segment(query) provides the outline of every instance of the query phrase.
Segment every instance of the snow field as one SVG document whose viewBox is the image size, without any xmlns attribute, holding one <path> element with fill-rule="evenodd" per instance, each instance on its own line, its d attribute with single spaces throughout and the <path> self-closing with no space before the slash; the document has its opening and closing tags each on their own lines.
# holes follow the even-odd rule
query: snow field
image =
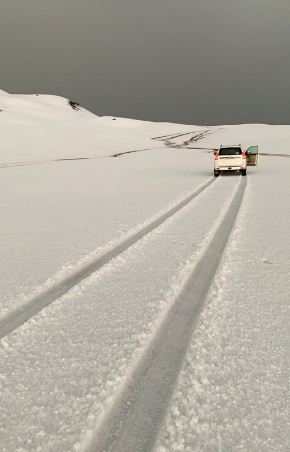
<svg viewBox="0 0 290 452">
<path fill-rule="evenodd" d="M 112 262 L 37 315 L 29 322 L 3 340 L 0 355 L 0 368 L 4 369 L 1 382 L 1 435 L 4 452 L 19 447 L 58 451 L 79 450 L 94 435 L 95 429 L 114 400 L 131 369 L 140 358 L 147 342 L 158 326 L 158 320 L 175 299 L 188 270 L 187 260 L 191 268 L 214 230 L 218 219 L 222 216 L 240 182 L 240 176 L 219 179 L 189 205 L 157 229 L 141 240 Z M 15 409 L 20 398 L 22 400 L 21 411 Z"/>
<path fill-rule="evenodd" d="M 205 307 L 193 336 L 178 383 L 156 446 L 156 452 L 174 451 L 250 451 L 288 451 L 290 447 L 290 381 L 289 377 L 290 361 L 289 349 L 290 339 L 289 331 L 290 319 L 290 282 L 286 276 L 290 270 L 289 248 L 290 244 L 289 227 L 290 218 L 285 209 L 290 199 L 289 179 L 290 163 L 272 159 L 261 159 L 260 166 L 248 179 L 248 185 L 239 219 L 210 293 Z"/>
<path fill-rule="evenodd" d="M 134 150 L 160 147 L 160 143 L 151 140 L 152 137 L 181 130 L 194 130 L 199 127 L 173 124 L 146 122 L 123 118 L 101 117 L 95 115 L 82 108 L 74 110 L 68 105 L 68 100 L 57 96 L 41 95 L 20 95 L 10 94 L 0 91 L 0 112 L 1 116 L 0 127 L 1 144 L 0 153 L 0 166 L 23 163 L 40 162 L 57 159 L 86 157 L 97 158 Z"/>
<path fill-rule="evenodd" d="M 289 410 L 289 298 L 289 222 L 290 126 L 254 124 L 212 127 L 143 122 L 124 118 L 98 117 L 83 109 L 72 109 L 67 100 L 56 96 L 34 95 L 11 95 L 0 90 L 0 238 L 0 311 L 3 316 L 36 290 L 42 290 L 108 248 L 193 191 L 212 174 L 213 162 L 209 150 L 223 144 L 259 145 L 261 153 L 284 154 L 284 157 L 262 157 L 257 168 L 249 169 L 247 191 L 237 224 L 197 327 L 156 447 L 158 451 L 290 451 Z M 0 346 L 0 434 L 1 452 L 84 450 L 125 387 L 126 383 L 179 294 L 182 287 L 212 237 L 241 178 L 234 176 L 219 179 L 193 202 L 168 221 L 1 341 Z M 132 151 L 139 152 L 115 158 L 109 156 Z M 201 151 L 186 149 L 199 146 Z"/>
<path fill-rule="evenodd" d="M 212 149 L 217 148 L 222 144 L 226 145 L 241 144 L 245 150 L 252 145 L 258 145 L 261 153 L 280 154 L 286 154 L 290 155 L 289 145 L 290 139 L 290 125 L 284 125 L 250 124 L 243 124 L 239 125 L 207 126 L 192 131 L 188 130 L 185 135 L 172 134 L 172 138 L 166 141 L 171 147 L 178 146 L 191 148 Z M 167 143 L 165 140 L 160 142 Z"/>
<path fill-rule="evenodd" d="M 201 154 L 198 161 L 192 153 L 169 151 L 151 151 L 150 158 L 144 153 L 130 155 L 115 159 L 101 159 L 93 161 L 63 162 L 37 166 L 11 168 L 2 170 L 0 181 L 0 206 L 5 215 L 0 225 L 2 241 L 0 251 L 1 278 L 0 283 L 0 318 L 20 303 L 38 288 L 44 287 L 73 269 L 83 261 L 102 252 L 107 247 L 113 245 L 134 229 L 175 202 L 183 198 L 211 176 L 208 167 L 211 163 L 209 156 Z"/>
</svg>

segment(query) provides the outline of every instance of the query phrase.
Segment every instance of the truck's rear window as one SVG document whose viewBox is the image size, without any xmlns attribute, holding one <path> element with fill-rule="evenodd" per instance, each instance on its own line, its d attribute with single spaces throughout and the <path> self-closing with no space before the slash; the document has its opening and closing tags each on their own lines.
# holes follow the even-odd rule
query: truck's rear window
<svg viewBox="0 0 290 452">
<path fill-rule="evenodd" d="M 219 154 L 220 156 L 237 155 L 241 155 L 242 153 L 242 152 L 241 148 L 232 147 L 234 148 L 229 147 L 227 148 L 222 148 L 219 150 Z"/>
</svg>

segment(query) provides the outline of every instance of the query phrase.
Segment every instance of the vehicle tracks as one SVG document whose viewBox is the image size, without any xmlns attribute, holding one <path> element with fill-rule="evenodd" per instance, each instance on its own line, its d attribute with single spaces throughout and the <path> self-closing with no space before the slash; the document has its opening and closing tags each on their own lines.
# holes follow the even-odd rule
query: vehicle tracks
<svg viewBox="0 0 290 452">
<path fill-rule="evenodd" d="M 278 153 L 265 153 L 261 152 L 258 154 L 263 156 L 270 157 L 275 157 L 286 158 L 290 158 L 290 154 Z"/>
<path fill-rule="evenodd" d="M 8 163 L 0 164 L 0 169 L 4 169 L 20 167 L 28 166 L 43 165 L 53 163 L 73 162 L 89 160 L 95 160 L 107 158 L 112 158 L 121 157 L 129 154 L 136 153 L 144 152 L 148 151 L 163 150 L 168 149 L 164 146 L 159 146 L 159 147 L 139 149 L 126 151 L 107 155 L 103 155 L 88 157 L 72 157 L 53 159 L 49 160 L 25 162 L 20 162 Z"/>
<path fill-rule="evenodd" d="M 153 137 L 150 139 L 155 140 L 159 140 L 163 141 L 165 139 L 172 139 L 181 137 L 197 133 L 198 131 L 196 130 L 194 131 L 184 132 L 169 134 L 161 136 Z"/>
<path fill-rule="evenodd" d="M 54 301 L 66 293 L 75 286 L 118 256 L 178 212 L 207 189 L 216 179 L 212 177 L 193 192 L 164 212 L 156 216 L 152 220 L 130 234 L 117 244 L 85 263 L 78 265 L 69 273 L 44 286 L 44 288 L 39 288 L 30 295 L 26 296 L 14 309 L 3 315 L 0 319 L 0 340 L 16 329 Z"/>
<path fill-rule="evenodd" d="M 219 224 L 214 235 L 185 283 L 181 292 L 145 353 L 131 375 L 121 393 L 109 410 L 96 432 L 94 439 L 86 449 L 87 452 L 122 452 L 126 451 L 143 452 L 149 452 L 153 447 L 177 379 L 200 312 L 221 260 L 229 238 L 239 212 L 246 186 L 246 178 L 242 178 L 239 186 L 225 214 Z"/>
</svg>

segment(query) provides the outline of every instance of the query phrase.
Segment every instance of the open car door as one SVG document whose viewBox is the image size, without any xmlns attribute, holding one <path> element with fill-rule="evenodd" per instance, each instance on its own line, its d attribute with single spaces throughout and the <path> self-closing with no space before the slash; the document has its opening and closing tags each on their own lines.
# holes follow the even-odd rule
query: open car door
<svg viewBox="0 0 290 452">
<path fill-rule="evenodd" d="M 259 151 L 258 146 L 252 146 L 248 148 L 246 152 L 247 161 L 247 165 L 250 166 L 256 166 L 258 163 L 259 155 Z"/>
</svg>

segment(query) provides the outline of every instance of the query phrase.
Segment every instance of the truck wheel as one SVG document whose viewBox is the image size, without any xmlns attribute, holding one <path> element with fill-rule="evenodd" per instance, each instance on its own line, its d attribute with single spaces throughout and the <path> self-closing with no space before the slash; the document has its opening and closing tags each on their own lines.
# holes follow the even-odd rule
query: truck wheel
<svg viewBox="0 0 290 452">
<path fill-rule="evenodd" d="M 221 174 L 220 173 L 219 171 L 214 171 L 214 176 L 217 177 Z"/>
<path fill-rule="evenodd" d="M 242 169 L 241 172 L 242 176 L 246 176 L 247 174 L 247 170 L 246 169 Z"/>
</svg>

